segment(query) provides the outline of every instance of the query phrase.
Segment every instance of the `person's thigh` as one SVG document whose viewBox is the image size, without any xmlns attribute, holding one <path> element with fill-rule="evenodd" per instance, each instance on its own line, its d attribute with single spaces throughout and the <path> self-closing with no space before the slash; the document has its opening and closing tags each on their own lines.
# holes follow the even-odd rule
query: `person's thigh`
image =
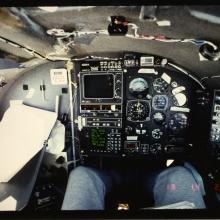
<svg viewBox="0 0 220 220">
<path fill-rule="evenodd" d="M 198 208 L 205 208 L 205 204 L 203 198 L 201 190 L 200 192 L 201 187 L 195 180 L 191 172 L 187 169 L 181 166 L 177 166 L 175 167 L 171 167 L 163 171 L 157 176 L 153 190 L 154 196 L 155 206 L 161 206 L 179 202 L 186 201 L 194 203 L 195 207 Z"/>
<path fill-rule="evenodd" d="M 72 170 L 70 173 L 66 190 L 62 207 L 62 210 L 103 210 L 105 207 L 105 197 L 106 193 L 110 191 L 112 186 L 112 180 L 110 176 L 106 173 L 102 171 L 92 168 L 80 166 Z"/>
</svg>

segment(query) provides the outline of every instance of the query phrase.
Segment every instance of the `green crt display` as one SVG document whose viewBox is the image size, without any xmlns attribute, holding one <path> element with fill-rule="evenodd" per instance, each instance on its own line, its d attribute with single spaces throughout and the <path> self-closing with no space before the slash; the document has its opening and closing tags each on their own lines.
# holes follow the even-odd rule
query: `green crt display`
<svg viewBox="0 0 220 220">
<path fill-rule="evenodd" d="M 93 148 L 98 149 L 102 149 L 106 148 L 106 132 L 104 128 L 92 128 L 91 131 L 91 143 Z"/>
</svg>

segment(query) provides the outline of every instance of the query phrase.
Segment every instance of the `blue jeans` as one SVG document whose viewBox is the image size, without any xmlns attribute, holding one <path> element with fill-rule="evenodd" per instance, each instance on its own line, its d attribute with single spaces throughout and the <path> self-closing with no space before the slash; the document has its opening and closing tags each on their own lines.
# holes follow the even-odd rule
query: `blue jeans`
<svg viewBox="0 0 220 220">
<path fill-rule="evenodd" d="M 111 192 L 115 184 L 120 181 L 117 175 L 113 176 L 106 172 L 92 168 L 85 167 L 79 166 L 70 173 L 66 191 L 62 207 L 62 210 L 105 210 L 105 197 L 107 193 Z M 194 204 L 196 208 L 205 208 L 205 204 L 203 200 L 204 190 L 203 183 L 196 181 L 195 175 L 190 170 L 184 167 L 181 166 L 171 167 L 164 170 L 157 174 L 155 180 L 152 185 L 152 192 L 154 199 L 154 206 L 161 206 L 179 202 L 186 201 L 190 202 Z M 142 183 L 147 184 L 144 179 Z"/>
</svg>

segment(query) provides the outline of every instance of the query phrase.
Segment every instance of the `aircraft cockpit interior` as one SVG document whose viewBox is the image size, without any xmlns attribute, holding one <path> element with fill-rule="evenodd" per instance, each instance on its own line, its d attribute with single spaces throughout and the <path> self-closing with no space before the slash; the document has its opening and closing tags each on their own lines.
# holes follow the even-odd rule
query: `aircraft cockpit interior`
<svg viewBox="0 0 220 220">
<path fill-rule="evenodd" d="M 22 212 L 80 210 L 140 211 L 147 212 L 153 209 L 201 209 L 210 210 L 218 209 L 220 205 L 220 39 L 220 6 L 166 6 L 162 5 L 112 6 L 90 6 L 0 7 L 0 174 L 0 211 L 18 211 Z"/>
</svg>

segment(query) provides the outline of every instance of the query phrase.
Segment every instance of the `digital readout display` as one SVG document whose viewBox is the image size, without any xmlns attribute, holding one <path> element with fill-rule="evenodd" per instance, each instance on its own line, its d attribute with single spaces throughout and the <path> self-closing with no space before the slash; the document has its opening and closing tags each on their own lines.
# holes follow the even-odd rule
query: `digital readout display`
<svg viewBox="0 0 220 220">
<path fill-rule="evenodd" d="M 114 94 L 114 79 L 113 74 L 102 74 L 96 75 L 90 74 L 92 75 L 84 75 L 84 98 L 113 98 Z"/>
<path fill-rule="evenodd" d="M 92 128 L 91 131 L 91 143 L 93 148 L 98 149 L 105 149 L 106 147 L 106 132 L 104 128 Z"/>
</svg>

